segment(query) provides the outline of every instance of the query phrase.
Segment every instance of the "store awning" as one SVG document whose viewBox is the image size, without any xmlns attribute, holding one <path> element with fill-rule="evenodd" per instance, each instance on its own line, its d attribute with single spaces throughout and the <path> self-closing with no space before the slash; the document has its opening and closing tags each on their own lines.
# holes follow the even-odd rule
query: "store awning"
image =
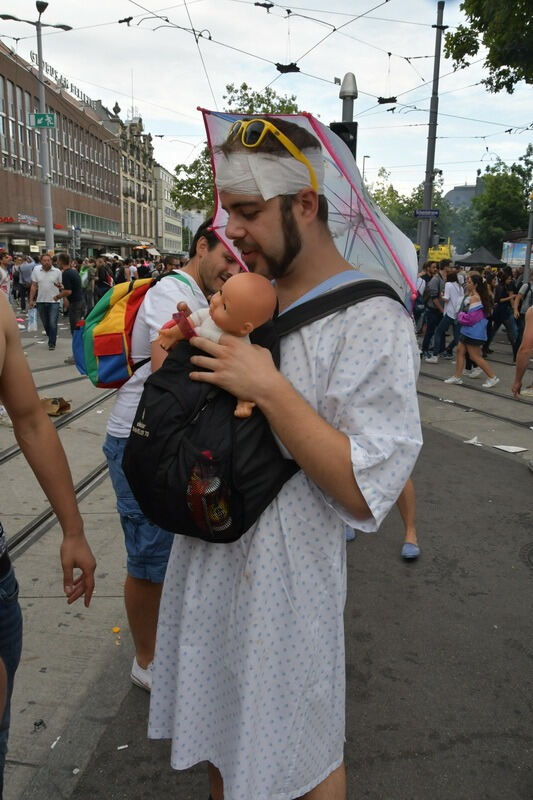
<svg viewBox="0 0 533 800">
<path fill-rule="evenodd" d="M 151 255 L 154 256 L 160 256 L 160 252 L 155 248 L 151 247 L 153 248 L 148 248 L 147 252 Z"/>
</svg>

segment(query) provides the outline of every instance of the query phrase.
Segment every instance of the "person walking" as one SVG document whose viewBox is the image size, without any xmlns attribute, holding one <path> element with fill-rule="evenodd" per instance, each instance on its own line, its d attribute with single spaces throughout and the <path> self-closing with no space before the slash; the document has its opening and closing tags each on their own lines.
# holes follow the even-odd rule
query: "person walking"
<svg viewBox="0 0 533 800">
<path fill-rule="evenodd" d="M 48 339 L 48 350 L 54 350 L 56 345 L 60 304 L 58 293 L 62 290 L 61 271 L 56 267 L 52 266 L 52 259 L 47 253 L 41 256 L 40 265 L 36 265 L 32 273 L 32 281 L 30 289 L 29 308 L 36 307 Z"/>
<path fill-rule="evenodd" d="M 513 304 L 515 296 L 513 277 L 510 268 L 506 268 L 499 272 L 498 280 L 498 284 L 495 289 L 494 296 L 494 311 L 492 317 L 493 324 L 490 339 L 487 340 L 487 351 L 497 332 L 502 325 L 505 327 L 507 337 L 512 348 L 513 364 L 516 358 L 518 335 L 517 325 L 513 313 Z"/>
<path fill-rule="evenodd" d="M 488 290 L 480 274 L 476 272 L 469 272 L 466 281 L 466 290 L 468 297 L 468 311 L 459 312 L 458 318 L 460 325 L 460 339 L 457 351 L 455 374 L 443 382 L 450 384 L 463 384 L 462 374 L 465 367 L 465 358 L 467 353 L 471 361 L 487 375 L 487 380 L 481 385 L 485 388 L 491 388 L 499 383 L 499 379 L 492 371 L 489 365 L 482 355 L 481 346 L 486 340 L 487 322 L 492 310 L 492 305 Z"/>
<path fill-rule="evenodd" d="M 459 340 L 459 324 L 457 316 L 461 309 L 464 296 L 464 291 L 458 280 L 456 269 L 450 269 L 447 274 L 443 297 L 444 314 L 435 331 L 433 354 L 424 360 L 428 363 L 438 363 L 439 357 L 442 354 L 445 359 L 453 359 L 453 351 Z M 445 336 L 451 324 L 453 331 L 453 336 L 452 340 L 446 348 L 445 345 Z"/>
<path fill-rule="evenodd" d="M 517 328 L 517 349 L 521 344 L 525 327 L 525 316 L 529 308 L 533 307 L 533 277 L 530 277 L 529 281 L 523 282 L 514 297 L 513 304 L 513 314 Z"/>
<path fill-rule="evenodd" d="M 424 357 L 431 357 L 429 349 L 436 329 L 442 319 L 444 309 L 443 298 L 448 267 L 449 263 L 446 259 L 438 263 L 438 269 L 428 283 L 428 297 L 426 305 L 426 329 L 421 348 Z"/>
<path fill-rule="evenodd" d="M 31 286 L 31 278 L 35 264 L 32 260 L 28 261 L 26 258 L 20 266 L 19 287 L 20 309 L 25 312 Z"/>
<path fill-rule="evenodd" d="M 142 512 L 132 493 L 122 468 L 122 458 L 145 382 L 151 373 L 160 367 L 167 354 L 155 341 L 163 324 L 176 312 L 178 302 L 186 302 L 192 311 L 208 306 L 207 297 L 218 291 L 229 277 L 239 271 L 239 266 L 234 258 L 211 230 L 210 220 L 199 227 L 191 247 L 191 259 L 186 269 L 164 277 L 148 291 L 138 313 L 133 327 L 131 355 L 134 362 L 146 361 L 118 391 L 107 425 L 104 447 L 124 535 L 127 555 L 127 575 L 124 588 L 125 607 L 135 650 L 130 679 L 136 685 L 150 692 L 160 596 L 169 554 L 174 535 L 151 523 Z"/>
</svg>

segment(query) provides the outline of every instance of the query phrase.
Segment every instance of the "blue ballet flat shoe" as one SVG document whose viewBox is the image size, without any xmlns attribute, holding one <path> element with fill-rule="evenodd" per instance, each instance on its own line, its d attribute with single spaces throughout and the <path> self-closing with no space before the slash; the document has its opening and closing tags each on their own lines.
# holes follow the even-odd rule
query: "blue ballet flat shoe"
<svg viewBox="0 0 533 800">
<path fill-rule="evenodd" d="M 406 560 L 413 560 L 417 559 L 420 555 L 420 548 L 418 545 L 411 543 L 407 542 L 403 544 L 401 552 L 401 556 Z"/>
<path fill-rule="evenodd" d="M 356 536 L 356 532 L 350 527 L 347 524 L 345 527 L 345 538 L 347 542 L 355 540 Z"/>
</svg>

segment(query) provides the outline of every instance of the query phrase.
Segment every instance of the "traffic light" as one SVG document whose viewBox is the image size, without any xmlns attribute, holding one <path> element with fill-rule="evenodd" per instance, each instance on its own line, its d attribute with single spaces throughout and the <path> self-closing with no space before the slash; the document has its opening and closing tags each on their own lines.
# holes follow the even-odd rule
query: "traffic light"
<svg viewBox="0 0 533 800">
<path fill-rule="evenodd" d="M 355 160 L 356 159 L 357 141 L 357 133 L 358 123 L 355 121 L 348 121 L 344 122 L 332 122 L 329 126 L 332 131 L 343 140 L 350 150 Z"/>
</svg>

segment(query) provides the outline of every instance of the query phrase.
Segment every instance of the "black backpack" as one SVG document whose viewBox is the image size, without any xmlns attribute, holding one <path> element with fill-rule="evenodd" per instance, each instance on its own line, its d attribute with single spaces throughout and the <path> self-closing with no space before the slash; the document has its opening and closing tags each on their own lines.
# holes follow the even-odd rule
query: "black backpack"
<svg viewBox="0 0 533 800">
<path fill-rule="evenodd" d="M 212 542 L 226 543 L 236 541 L 248 530 L 277 495 L 283 486 L 300 468 L 295 462 L 282 456 L 266 419 L 257 407 L 249 418 L 241 419 L 234 416 L 235 396 L 209 384 L 190 380 L 190 356 L 200 352 L 183 341 L 171 351 L 161 367 L 147 379 L 125 450 L 122 466 L 133 493 L 147 518 L 162 529 Z M 361 280 L 324 294 L 298 306 L 257 329 L 250 337 L 252 342 L 270 349 L 277 367 L 280 359 L 279 339 L 290 332 L 347 307 L 375 296 L 387 296 L 401 302 L 395 291 L 385 283 L 373 280 Z"/>
</svg>

